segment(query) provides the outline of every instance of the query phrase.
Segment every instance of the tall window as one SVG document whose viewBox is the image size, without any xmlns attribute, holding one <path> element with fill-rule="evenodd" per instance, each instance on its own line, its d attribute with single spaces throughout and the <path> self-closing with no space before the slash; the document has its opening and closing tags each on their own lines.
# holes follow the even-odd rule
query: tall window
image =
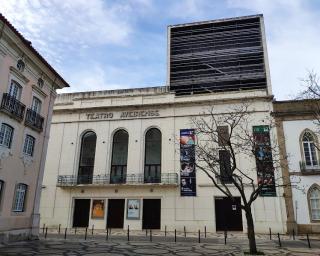
<svg viewBox="0 0 320 256">
<path fill-rule="evenodd" d="M 232 183 L 231 163 L 230 159 L 231 160 L 230 152 L 227 150 L 219 150 L 219 155 L 220 173 L 220 181 L 225 184 Z"/>
<path fill-rule="evenodd" d="M 27 185 L 22 183 L 18 183 L 16 187 L 15 196 L 13 206 L 13 211 L 16 212 L 21 212 L 25 211 L 25 202 L 27 190 Z"/>
<path fill-rule="evenodd" d="M 41 102 L 37 97 L 33 97 L 31 108 L 33 111 L 39 114 L 41 111 Z"/>
<path fill-rule="evenodd" d="M 11 80 L 11 82 L 9 90 L 9 95 L 14 98 L 18 100 L 20 100 L 22 88 L 20 84 L 13 80 Z"/>
<path fill-rule="evenodd" d="M 161 181 L 161 133 L 158 129 L 154 128 L 148 130 L 145 136 L 145 156 L 144 177 L 144 182 L 149 183 L 160 183 Z"/>
<path fill-rule="evenodd" d="M 78 183 L 83 184 L 87 184 L 92 183 L 92 180 L 94 168 L 95 153 L 96 147 L 96 141 L 97 137 L 95 133 L 91 131 L 87 131 L 82 137 L 79 164 L 78 179 Z"/>
<path fill-rule="evenodd" d="M 128 133 L 124 130 L 120 130 L 115 133 L 113 137 L 112 158 L 111 164 L 110 183 L 125 183 L 126 181 L 127 166 L 128 148 L 128 141 L 129 137 Z"/>
<path fill-rule="evenodd" d="M 0 133 L 0 145 L 4 147 L 9 148 L 11 147 L 11 144 L 13 136 L 13 128 L 10 126 L 4 123 L 1 124 Z"/>
<path fill-rule="evenodd" d="M 317 154 L 315 145 L 315 141 L 313 136 L 310 132 L 306 131 L 303 136 L 302 141 L 304 154 L 304 158 L 306 167 L 311 167 L 316 166 L 318 165 Z"/>
<path fill-rule="evenodd" d="M 26 135 L 23 149 L 23 153 L 28 156 L 33 156 L 35 143 L 35 139 L 34 137 L 30 135 Z"/>
<path fill-rule="evenodd" d="M 314 220 L 320 220 L 320 190 L 318 186 L 314 186 L 313 188 L 312 186 L 309 192 L 309 199 L 311 215 L 311 219 Z"/>
</svg>

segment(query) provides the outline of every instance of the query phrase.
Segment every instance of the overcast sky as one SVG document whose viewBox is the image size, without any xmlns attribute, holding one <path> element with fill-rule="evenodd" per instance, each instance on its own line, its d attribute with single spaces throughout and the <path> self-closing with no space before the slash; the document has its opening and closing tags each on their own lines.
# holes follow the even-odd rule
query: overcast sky
<svg viewBox="0 0 320 256">
<path fill-rule="evenodd" d="M 273 91 L 277 99 L 290 99 L 301 89 L 301 80 L 310 69 L 320 74 L 320 1 L 314 0 L 178 0 L 37 0 L 0 0 L 0 11 L 15 26 L 70 84 L 71 88 L 59 90 L 63 92 L 114 89 L 122 88 L 156 86 L 166 85 L 166 77 L 167 25 L 262 13 L 265 19 L 267 44 Z"/>
</svg>

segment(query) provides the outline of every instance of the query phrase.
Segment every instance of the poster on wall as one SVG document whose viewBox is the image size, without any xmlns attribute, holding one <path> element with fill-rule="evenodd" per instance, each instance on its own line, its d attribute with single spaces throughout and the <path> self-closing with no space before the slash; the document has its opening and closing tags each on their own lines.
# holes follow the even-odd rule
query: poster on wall
<svg viewBox="0 0 320 256">
<path fill-rule="evenodd" d="M 105 201 L 103 200 L 93 200 L 92 203 L 92 211 L 91 218 L 104 218 L 105 212 Z"/>
<path fill-rule="evenodd" d="M 140 219 L 140 199 L 127 199 L 127 219 L 133 219 L 137 220 Z"/>
<path fill-rule="evenodd" d="M 196 185 L 195 162 L 195 136 L 194 129 L 181 129 L 180 132 L 180 196 L 196 196 Z"/>
<path fill-rule="evenodd" d="M 255 143 L 256 165 L 257 170 L 258 184 L 264 184 L 260 193 L 260 196 L 276 196 L 275 180 L 274 173 L 274 169 L 273 164 L 271 147 L 270 136 L 269 126 L 264 125 L 260 126 L 253 126 L 253 135 Z"/>
</svg>

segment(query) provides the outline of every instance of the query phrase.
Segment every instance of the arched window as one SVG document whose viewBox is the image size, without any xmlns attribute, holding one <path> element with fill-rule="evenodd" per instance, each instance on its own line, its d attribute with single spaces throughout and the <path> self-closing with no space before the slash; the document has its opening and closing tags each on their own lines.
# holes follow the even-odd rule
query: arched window
<svg viewBox="0 0 320 256">
<path fill-rule="evenodd" d="M 80 157 L 79 162 L 78 179 L 78 183 L 81 184 L 88 184 L 92 183 L 93 172 L 94 168 L 95 153 L 96 147 L 96 141 L 97 137 L 95 133 L 92 131 L 88 131 L 82 136 L 81 145 Z"/>
<path fill-rule="evenodd" d="M 304 158 L 305 163 L 306 167 L 309 167 L 318 166 L 317 152 L 316 152 L 317 150 L 315 146 L 315 139 L 311 132 L 307 131 L 305 131 L 302 138 L 302 142 Z"/>
<path fill-rule="evenodd" d="M 128 146 L 128 141 L 129 137 L 128 133 L 124 130 L 120 130 L 115 133 L 113 137 L 112 156 L 111 164 L 110 183 L 125 183 L 126 181 L 127 168 Z"/>
<path fill-rule="evenodd" d="M 320 219 L 320 187 L 316 185 L 315 185 L 310 188 L 308 195 L 309 204 L 310 208 L 310 212 L 311 220 L 314 221 L 319 221 Z"/>
<path fill-rule="evenodd" d="M 144 177 L 144 182 L 147 183 L 160 183 L 161 181 L 161 133 L 158 129 L 154 128 L 148 130 L 145 136 L 145 156 Z"/>
</svg>

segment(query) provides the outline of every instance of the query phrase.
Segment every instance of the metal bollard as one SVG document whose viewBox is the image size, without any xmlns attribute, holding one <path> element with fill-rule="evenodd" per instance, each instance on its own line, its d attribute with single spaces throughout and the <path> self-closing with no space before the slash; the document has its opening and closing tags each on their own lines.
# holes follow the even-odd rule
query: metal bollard
<svg viewBox="0 0 320 256">
<path fill-rule="evenodd" d="M 129 231 L 130 233 L 129 229 L 129 225 L 128 224 L 127 235 L 127 240 L 130 241 L 129 236 Z"/>
<path fill-rule="evenodd" d="M 91 232 L 93 236 L 94 230 L 94 225 L 92 225 L 92 232 Z"/>
<path fill-rule="evenodd" d="M 269 234 L 270 240 L 272 240 L 272 236 L 271 229 L 269 226 Z"/>
<path fill-rule="evenodd" d="M 88 228 L 86 226 L 85 233 L 85 241 L 87 238 L 87 230 Z"/>
<path fill-rule="evenodd" d="M 184 235 L 186 239 L 186 227 L 184 225 Z"/>
<path fill-rule="evenodd" d="M 294 229 L 292 230 L 293 240 L 295 240 L 295 230 Z"/>
<path fill-rule="evenodd" d="M 307 233 L 307 237 L 308 247 L 311 248 L 310 240 L 309 239 L 309 235 Z"/>
<path fill-rule="evenodd" d="M 207 236 L 206 232 L 207 234 L 206 225 L 204 229 L 205 235 L 205 239 Z"/>
<path fill-rule="evenodd" d="M 148 235 L 148 230 L 146 228 L 146 238 Z"/>
<path fill-rule="evenodd" d="M 226 246 L 227 240 L 227 230 L 225 230 L 224 233 L 224 243 Z"/>
<path fill-rule="evenodd" d="M 201 242 L 200 239 L 200 230 L 198 230 L 198 242 L 200 243 Z"/>
<path fill-rule="evenodd" d="M 65 228 L 64 239 L 68 238 L 67 237 L 67 227 Z"/>
<path fill-rule="evenodd" d="M 45 238 L 46 240 L 47 236 L 48 227 L 46 227 L 45 232 Z"/>
<path fill-rule="evenodd" d="M 60 232 L 61 224 L 59 224 L 58 230 L 58 234 L 60 234 Z"/>
<path fill-rule="evenodd" d="M 278 241 L 280 248 L 282 246 L 281 243 L 280 234 L 278 232 L 277 236 L 278 234 Z"/>
<path fill-rule="evenodd" d="M 75 236 L 77 232 L 77 227 L 75 227 Z"/>
<path fill-rule="evenodd" d="M 152 229 L 150 229 L 150 242 L 152 242 Z"/>
<path fill-rule="evenodd" d="M 166 238 L 167 229 L 166 225 L 165 228 L 165 236 Z"/>
<path fill-rule="evenodd" d="M 45 231 L 45 224 L 43 224 L 43 235 Z"/>
<path fill-rule="evenodd" d="M 177 241 L 176 236 L 176 230 L 175 228 L 174 235 L 174 242 L 176 242 Z"/>
<path fill-rule="evenodd" d="M 106 240 L 108 240 L 108 237 L 109 233 L 108 235 L 109 232 L 107 227 Z"/>
</svg>

